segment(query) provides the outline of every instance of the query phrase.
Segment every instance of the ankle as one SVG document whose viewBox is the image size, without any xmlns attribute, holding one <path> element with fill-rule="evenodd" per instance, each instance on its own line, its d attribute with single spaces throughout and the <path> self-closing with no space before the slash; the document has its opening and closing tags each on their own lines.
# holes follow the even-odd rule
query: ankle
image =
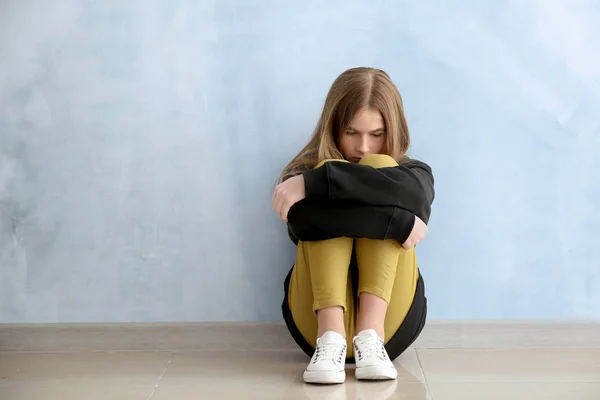
<svg viewBox="0 0 600 400">
<path fill-rule="evenodd" d="M 334 306 L 318 310 L 317 312 L 318 330 L 317 337 L 321 337 L 325 332 L 330 331 L 336 332 L 346 338 L 346 333 L 345 329 L 343 308 L 338 306 Z"/>
</svg>

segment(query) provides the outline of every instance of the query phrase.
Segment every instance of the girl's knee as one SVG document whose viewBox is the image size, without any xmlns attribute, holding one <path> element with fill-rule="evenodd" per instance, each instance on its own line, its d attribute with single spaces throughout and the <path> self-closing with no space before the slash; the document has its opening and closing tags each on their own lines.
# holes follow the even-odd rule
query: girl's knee
<svg viewBox="0 0 600 400">
<path fill-rule="evenodd" d="M 315 167 L 315 169 L 320 167 L 324 164 L 328 162 L 348 162 L 347 160 L 339 159 L 326 159 L 318 163 Z"/>
<path fill-rule="evenodd" d="M 359 164 L 373 166 L 371 167 L 378 168 L 391 167 L 398 166 L 398 164 L 394 158 L 388 155 L 382 154 L 367 154 L 360 160 Z"/>
</svg>

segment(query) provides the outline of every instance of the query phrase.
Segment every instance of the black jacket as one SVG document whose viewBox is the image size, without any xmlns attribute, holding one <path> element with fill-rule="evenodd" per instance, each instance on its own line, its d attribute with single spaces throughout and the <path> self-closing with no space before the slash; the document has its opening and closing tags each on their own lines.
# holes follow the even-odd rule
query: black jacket
<svg viewBox="0 0 600 400">
<path fill-rule="evenodd" d="M 431 168 L 423 162 L 406 158 L 397 167 L 375 168 L 370 166 L 340 162 L 329 162 L 320 167 L 304 173 L 306 198 L 292 206 L 288 214 L 288 231 L 291 240 L 297 244 L 299 240 L 312 241 L 343 237 L 381 239 L 395 239 L 400 243 L 404 243 L 411 233 L 416 215 L 427 224 L 429 220 L 435 195 L 434 186 L 434 179 Z"/>
</svg>

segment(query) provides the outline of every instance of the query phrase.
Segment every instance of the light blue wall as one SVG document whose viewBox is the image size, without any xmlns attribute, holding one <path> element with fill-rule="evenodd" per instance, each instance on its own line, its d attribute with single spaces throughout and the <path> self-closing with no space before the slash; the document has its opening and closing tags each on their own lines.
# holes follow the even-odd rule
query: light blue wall
<svg viewBox="0 0 600 400">
<path fill-rule="evenodd" d="M 293 262 L 293 246 L 270 207 L 273 184 L 279 171 L 308 139 L 330 83 L 342 70 L 359 65 L 377 66 L 388 71 L 401 89 L 413 138 L 412 155 L 430 163 L 436 175 L 437 195 L 428 238 L 418 250 L 430 302 L 430 318 L 600 318 L 600 51 L 600 3 L 585 1 L 326 1 L 168 1 L 2 0 L 0 14 L 0 322 L 279 320 L 283 278 Z"/>
</svg>

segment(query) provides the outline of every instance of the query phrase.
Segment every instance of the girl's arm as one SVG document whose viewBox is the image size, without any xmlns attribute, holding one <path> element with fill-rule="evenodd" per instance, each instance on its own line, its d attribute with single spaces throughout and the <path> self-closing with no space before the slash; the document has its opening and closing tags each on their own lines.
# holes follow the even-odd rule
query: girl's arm
<svg viewBox="0 0 600 400">
<path fill-rule="evenodd" d="M 307 199 L 337 200 L 357 202 L 361 204 L 375 206 L 392 206 L 411 211 L 427 224 L 431 211 L 431 205 L 435 197 L 434 180 L 431 169 L 426 163 L 416 160 L 410 160 L 396 167 L 376 168 L 370 166 L 340 162 L 329 162 L 320 167 L 303 173 Z"/>
<path fill-rule="evenodd" d="M 393 206 L 369 206 L 343 201 L 329 201 L 303 200 L 293 205 L 288 214 L 288 232 L 291 239 L 296 243 L 300 240 L 305 241 L 312 241 L 323 240 L 340 237 L 366 238 L 383 240 L 388 239 L 395 239 L 400 243 L 404 243 L 410 235 L 415 222 L 415 215 L 409 211 Z"/>
</svg>

